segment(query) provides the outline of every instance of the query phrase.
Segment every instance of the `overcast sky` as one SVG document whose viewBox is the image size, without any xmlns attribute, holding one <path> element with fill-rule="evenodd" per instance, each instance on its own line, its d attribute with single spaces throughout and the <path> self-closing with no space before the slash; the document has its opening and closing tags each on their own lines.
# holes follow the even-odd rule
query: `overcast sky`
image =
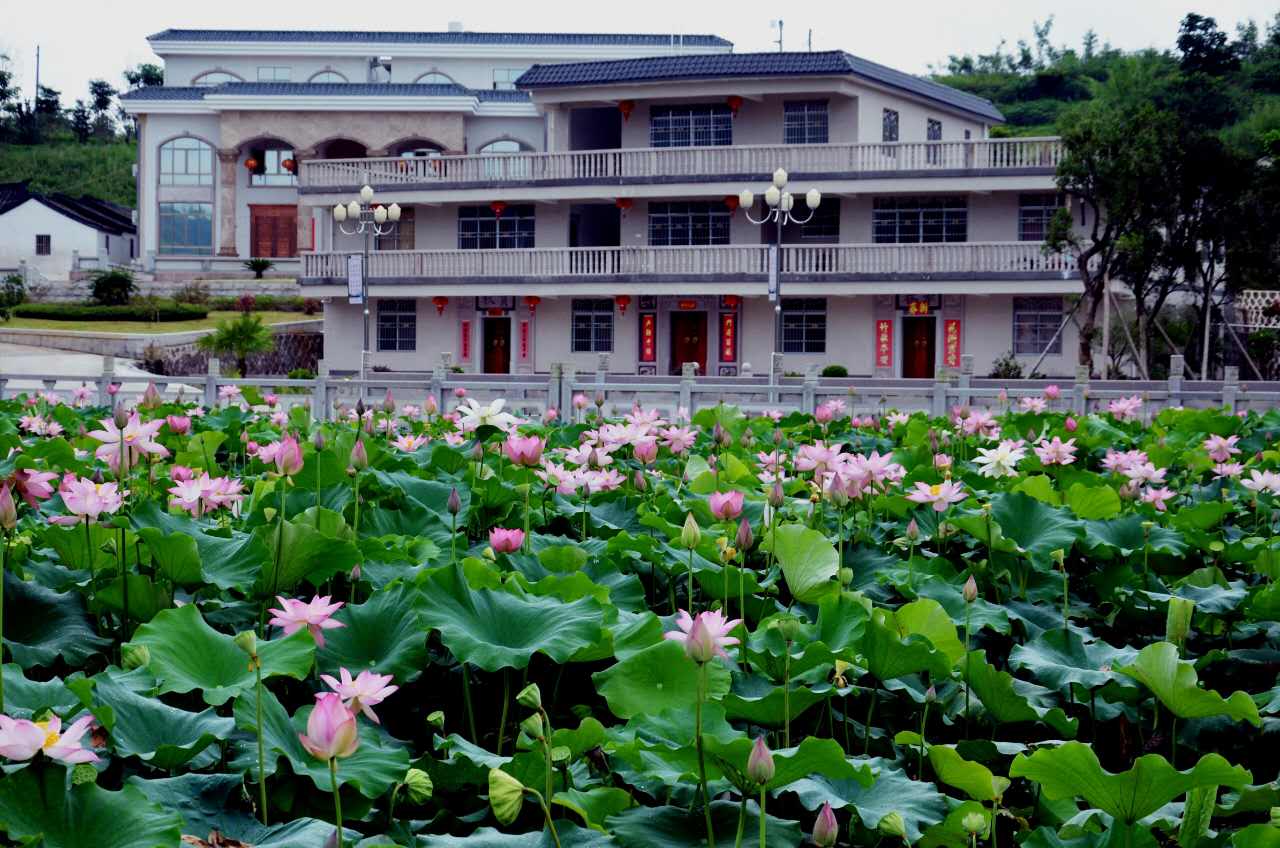
<svg viewBox="0 0 1280 848">
<path fill-rule="evenodd" d="M 1090 27 L 1112 45 L 1127 49 L 1173 46 L 1179 19 L 1190 10 L 1215 17 L 1228 31 L 1249 18 L 1263 25 L 1280 11 L 1278 0 L 915 0 L 735 0 L 541 0 L 490 0 L 480 4 L 423 2 L 367 3 L 337 0 L 280 3 L 240 0 L 180 4 L 167 0 L 0 0 L 0 52 L 7 56 L 26 97 L 33 83 L 36 44 L 41 46 L 41 82 L 62 92 L 64 105 L 86 95 L 88 78 L 102 77 L 120 86 L 122 68 L 146 61 L 157 62 L 144 37 L 165 28 L 442 30 L 454 19 L 473 31 L 521 31 L 711 33 L 733 40 L 737 52 L 776 49 L 772 19 L 784 18 L 784 47 L 789 50 L 806 49 L 810 30 L 814 50 L 842 49 L 916 74 L 945 63 L 948 54 L 988 51 L 1003 38 L 1012 45 L 1020 38 L 1031 39 L 1031 23 L 1054 15 L 1053 42 L 1076 46 Z"/>
</svg>

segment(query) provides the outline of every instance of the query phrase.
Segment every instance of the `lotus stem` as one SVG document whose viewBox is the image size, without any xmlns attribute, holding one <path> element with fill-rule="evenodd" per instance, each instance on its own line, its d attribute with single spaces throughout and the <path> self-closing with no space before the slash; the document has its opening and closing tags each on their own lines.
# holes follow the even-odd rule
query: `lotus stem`
<svg viewBox="0 0 1280 848">
<path fill-rule="evenodd" d="M 747 799 L 747 795 L 743 794 L 741 801 L 734 848 L 741 848 L 745 825 L 745 819 Z"/>
<path fill-rule="evenodd" d="M 864 728 L 864 746 L 863 755 L 868 756 L 871 737 L 871 724 L 876 704 L 876 692 L 873 686 L 870 691 L 870 700 L 868 706 Z"/>
<path fill-rule="evenodd" d="M 463 697 L 468 719 L 468 723 L 470 734 L 470 741 L 474 744 L 478 744 L 478 736 L 476 728 L 475 717 L 472 702 L 470 678 L 466 662 L 462 661 L 460 664 L 463 680 Z"/>
<path fill-rule="evenodd" d="M 925 754 L 927 720 L 929 709 L 929 701 L 927 698 L 922 713 L 920 732 L 920 739 L 918 757 L 918 772 L 917 779 L 924 780 L 923 762 Z"/>
<path fill-rule="evenodd" d="M 790 748 L 790 722 L 791 718 L 790 713 L 790 697 L 789 674 L 791 641 L 787 640 L 785 644 L 784 667 L 784 684 L 783 688 L 784 710 L 784 747 Z"/>
<path fill-rule="evenodd" d="M 507 719 L 510 697 L 510 676 L 508 668 L 503 668 L 503 693 L 497 737 L 496 752 L 498 756 L 501 756 L 505 737 L 505 727 Z"/>
<path fill-rule="evenodd" d="M 703 803 L 704 816 L 707 833 L 707 843 L 710 848 L 715 848 L 714 832 L 710 807 L 711 800 L 709 795 L 705 765 L 704 748 L 702 734 L 702 710 L 704 697 L 707 687 L 707 665 L 703 662 L 699 666 L 698 689 L 695 704 L 695 738 L 699 772 L 699 778 Z"/>
<path fill-rule="evenodd" d="M 967 741 L 969 737 L 970 703 L 971 633 L 971 603 L 965 603 L 966 612 L 965 621 L 965 658 L 964 681 L 965 703 L 964 708 L 965 730 L 965 737 Z"/>
<path fill-rule="evenodd" d="M 339 788 L 336 775 L 337 773 L 336 758 L 329 758 L 329 766 L 335 809 L 336 843 L 338 848 L 342 848 L 343 844 L 343 834 L 342 813 Z"/>
<path fill-rule="evenodd" d="M 457 517 L 456 513 L 451 513 L 451 534 L 450 538 L 451 552 L 451 563 L 456 565 L 457 561 L 456 555 L 457 521 Z M 465 665 L 464 672 L 465 674 Z"/>
<path fill-rule="evenodd" d="M 0 713 L 4 713 L 3 660 L 4 645 L 3 634 L 3 601 L 4 579 L 7 569 L 7 555 L 9 539 L 7 530 L 0 530 Z"/>
<path fill-rule="evenodd" d="M 766 842 L 766 798 L 767 794 L 766 789 L 762 786 L 760 790 L 759 815 L 759 848 L 765 848 Z"/>
<path fill-rule="evenodd" d="M 529 484 L 526 484 L 524 496 L 524 534 L 522 542 L 522 550 L 527 551 L 531 548 L 530 535 L 530 499 Z"/>
<path fill-rule="evenodd" d="M 128 640 L 129 606 L 127 555 L 125 548 L 125 528 L 120 526 L 117 549 L 119 559 L 122 582 L 121 644 Z"/>
<path fill-rule="evenodd" d="M 694 585 L 693 558 L 694 552 L 693 548 L 688 548 L 688 565 L 687 569 L 688 579 L 688 592 L 687 603 L 690 615 L 694 615 Z"/>
<path fill-rule="evenodd" d="M 268 805 L 265 781 L 265 768 L 263 720 L 263 691 L 261 662 L 256 653 L 252 658 L 256 673 L 257 702 L 256 706 L 257 718 L 256 725 L 257 735 L 258 779 L 260 799 L 260 809 L 261 821 L 264 826 L 268 825 Z"/>
</svg>

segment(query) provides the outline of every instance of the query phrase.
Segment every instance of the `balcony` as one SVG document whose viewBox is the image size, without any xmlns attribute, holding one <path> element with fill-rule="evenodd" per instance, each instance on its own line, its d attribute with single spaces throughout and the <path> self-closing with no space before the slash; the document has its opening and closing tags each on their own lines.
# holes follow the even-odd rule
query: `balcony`
<svg viewBox="0 0 1280 848">
<path fill-rule="evenodd" d="M 1052 175 L 1062 156 L 1061 140 L 1047 137 L 959 141 L 797 145 L 774 145 L 623 149 L 565 152 L 443 156 L 436 158 L 385 158 L 302 160 L 298 188 L 303 193 L 348 192 L 368 183 L 377 190 L 437 190 L 569 185 L 631 185 L 763 180 L 778 167 L 786 168 L 794 177 L 809 180 L 887 177 Z"/>
<path fill-rule="evenodd" d="M 380 251 L 369 254 L 368 276 L 370 281 L 395 284 L 519 283 L 535 284 L 688 282 L 694 280 L 737 283 L 766 283 L 769 275 L 769 248 L 763 244 L 684 247 L 648 247 L 546 248 L 495 250 Z M 1045 252 L 1039 242 L 897 244 L 789 245 L 782 252 L 782 279 L 802 283 L 921 281 L 1070 280 L 1078 275 L 1073 257 Z M 313 285 L 345 283 L 348 253 L 303 253 L 303 283 Z"/>
</svg>

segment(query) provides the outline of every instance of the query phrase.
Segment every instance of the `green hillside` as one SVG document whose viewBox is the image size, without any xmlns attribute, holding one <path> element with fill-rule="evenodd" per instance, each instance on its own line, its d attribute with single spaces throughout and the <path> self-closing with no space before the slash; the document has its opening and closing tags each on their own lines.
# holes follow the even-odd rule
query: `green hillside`
<svg viewBox="0 0 1280 848">
<path fill-rule="evenodd" d="M 43 145 L 0 144 L 0 182 L 30 180 L 32 190 L 44 192 L 63 192 L 73 196 L 90 195 L 131 207 L 136 205 L 136 183 L 131 171 L 136 159 L 136 143 L 118 141 L 88 143 L 60 142 Z"/>
</svg>

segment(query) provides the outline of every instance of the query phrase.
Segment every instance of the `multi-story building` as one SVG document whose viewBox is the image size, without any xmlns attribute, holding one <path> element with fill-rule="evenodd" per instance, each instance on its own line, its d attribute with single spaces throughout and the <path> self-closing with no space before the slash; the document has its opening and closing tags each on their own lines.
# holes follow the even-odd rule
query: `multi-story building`
<svg viewBox="0 0 1280 848">
<path fill-rule="evenodd" d="M 1063 302 L 1081 289 L 1073 261 L 1042 249 L 1047 223 L 1064 200 L 1055 192 L 1056 139 L 992 139 L 1002 115 L 986 100 L 837 51 L 743 54 L 715 35 L 474 34 L 455 29 L 431 33 L 165 31 L 149 39 L 165 63 L 165 85 L 126 96 L 140 123 L 139 232 L 145 261 L 160 275 L 232 269 L 249 256 L 277 256 L 281 268 L 295 267 L 308 294 L 324 300 L 326 360 L 332 369 L 430 370 L 445 352 L 467 372 L 535 372 L 560 361 L 591 369 L 604 351 L 617 372 L 666 375 L 693 361 L 705 375 L 732 375 L 769 368 L 778 317 L 786 371 L 839 363 L 854 375 L 929 377 L 971 353 L 980 372 L 1008 352 L 1051 375 L 1071 373 L 1078 339 Z M 394 231 L 368 239 L 368 260 L 359 262 L 370 303 L 350 303 L 351 259 L 366 248 L 333 214 L 368 185 L 376 204 L 401 208 Z M 787 171 L 802 219 L 805 193 L 816 187 L 823 198 L 807 223 L 785 225 L 776 255 L 773 227 L 756 225 L 764 207 L 738 208 L 742 188 L 761 196 L 777 168 Z M 372 349 L 361 357 L 366 321 Z"/>
</svg>

